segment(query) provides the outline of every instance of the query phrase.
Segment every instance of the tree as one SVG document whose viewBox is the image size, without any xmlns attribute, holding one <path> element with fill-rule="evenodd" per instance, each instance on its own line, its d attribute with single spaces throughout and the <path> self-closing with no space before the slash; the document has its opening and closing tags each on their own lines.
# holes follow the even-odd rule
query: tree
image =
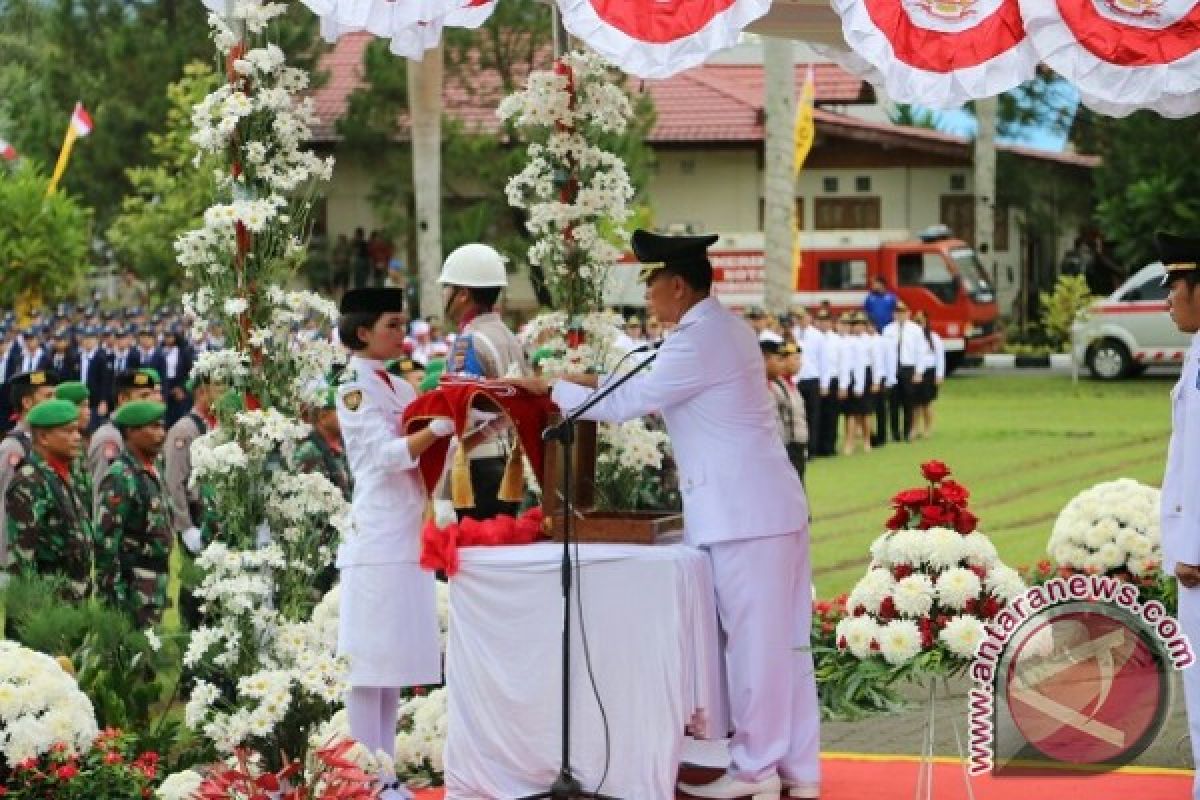
<svg viewBox="0 0 1200 800">
<path fill-rule="evenodd" d="M 108 237 L 122 263 L 127 264 L 161 296 L 179 291 L 181 271 L 177 265 L 174 243 L 181 233 L 199 226 L 205 210 L 215 198 L 214 162 L 209 158 L 197 168 L 192 164 L 197 152 L 189 137 L 192 128 L 190 117 L 192 107 L 220 84 L 221 79 L 209 65 L 197 62 L 185 67 L 183 78 L 166 89 L 171 103 L 165 133 L 150 133 L 149 137 L 151 158 L 157 165 L 132 168 L 126 171 L 133 191 L 122 200 L 120 212 L 109 229 Z"/>
<path fill-rule="evenodd" d="M 923 108 L 911 104 L 895 103 L 888 113 L 888 117 L 893 124 L 926 129 L 939 130 L 941 123 L 941 116 L 934 110 Z"/>
<path fill-rule="evenodd" d="M 62 190 L 46 196 L 48 178 L 31 160 L 27 160 L 0 182 L 0 307 L 15 308 L 22 301 L 38 300 L 51 303 L 73 295 L 80 286 L 86 272 L 92 212 Z"/>
<path fill-rule="evenodd" d="M 1195 145 L 1200 135 L 1200 116 L 1177 120 L 1165 119 L 1151 112 L 1139 112 L 1122 119 L 1105 118 L 1081 108 L 1080 117 L 1071 139 L 1088 143 L 1101 158 L 1101 164 L 1094 174 L 1097 203 L 1096 217 L 1103 240 L 1114 242 L 1116 257 L 1129 269 L 1157 259 L 1152 236 L 1158 230 L 1190 232 L 1200 229 L 1200 199 L 1192 189 L 1200 178 L 1200 161 L 1196 158 Z"/>
</svg>

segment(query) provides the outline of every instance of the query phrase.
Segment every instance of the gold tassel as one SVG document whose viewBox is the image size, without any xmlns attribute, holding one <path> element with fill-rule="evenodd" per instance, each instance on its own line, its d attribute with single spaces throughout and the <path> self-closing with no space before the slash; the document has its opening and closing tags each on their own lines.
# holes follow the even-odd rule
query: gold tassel
<svg viewBox="0 0 1200 800">
<path fill-rule="evenodd" d="M 524 459 L 522 446 L 518 437 L 509 455 L 498 493 L 498 499 L 503 502 L 520 503 L 524 498 Z"/>
<path fill-rule="evenodd" d="M 455 456 L 451 477 L 451 493 L 453 503 L 456 509 L 474 508 L 475 502 L 470 471 L 470 467 L 466 452 L 466 448 L 460 444 Z"/>
</svg>

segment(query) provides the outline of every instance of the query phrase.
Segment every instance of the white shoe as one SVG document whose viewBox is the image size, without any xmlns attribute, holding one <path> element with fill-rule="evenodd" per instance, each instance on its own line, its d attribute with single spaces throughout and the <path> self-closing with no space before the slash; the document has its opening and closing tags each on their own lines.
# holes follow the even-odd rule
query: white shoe
<svg viewBox="0 0 1200 800">
<path fill-rule="evenodd" d="M 712 783 L 699 785 L 679 783 L 678 788 L 685 793 L 697 798 L 721 800 L 749 797 L 753 800 L 776 800 L 780 797 L 781 783 L 778 775 L 773 775 L 762 781 L 750 782 L 737 779 L 727 773 Z"/>
<path fill-rule="evenodd" d="M 810 783 L 796 783 L 788 781 L 783 781 L 783 796 L 790 798 L 800 798 L 803 800 L 817 800 L 820 796 L 819 785 Z"/>
</svg>

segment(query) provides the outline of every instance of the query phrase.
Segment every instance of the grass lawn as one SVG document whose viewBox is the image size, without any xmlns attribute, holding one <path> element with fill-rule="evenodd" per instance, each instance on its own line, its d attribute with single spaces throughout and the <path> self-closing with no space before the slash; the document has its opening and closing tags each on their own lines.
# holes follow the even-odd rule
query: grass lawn
<svg viewBox="0 0 1200 800">
<path fill-rule="evenodd" d="M 955 377 L 943 383 L 933 438 L 909 444 L 891 444 L 867 454 L 818 460 L 809 465 L 806 481 L 813 514 L 812 545 L 817 596 L 830 597 L 850 589 L 863 573 L 868 561 L 868 545 L 882 530 L 889 513 L 889 500 L 896 491 L 922 484 L 918 464 L 933 457 L 948 463 L 957 479 L 972 491 L 971 506 L 1007 564 L 1020 568 L 1045 557 L 1045 545 L 1058 512 L 1075 494 L 1099 482 L 1127 477 L 1157 486 L 1161 482 L 1170 428 L 1170 392 L 1175 378 L 1151 378 L 1108 384 L 1082 380 L 1075 386 L 1067 375 L 994 373 Z"/>
</svg>

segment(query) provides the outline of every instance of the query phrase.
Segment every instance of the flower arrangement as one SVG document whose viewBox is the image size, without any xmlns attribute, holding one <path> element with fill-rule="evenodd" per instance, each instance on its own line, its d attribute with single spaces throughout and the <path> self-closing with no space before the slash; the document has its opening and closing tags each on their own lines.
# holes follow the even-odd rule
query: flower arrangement
<svg viewBox="0 0 1200 800">
<path fill-rule="evenodd" d="M 826 719 L 854 719 L 866 714 L 898 710 L 904 706 L 904 702 L 892 687 L 898 676 L 897 669 L 881 659 L 861 660 L 848 651 L 838 647 L 838 625 L 850 615 L 847 606 L 849 595 L 843 594 L 830 601 L 818 601 L 813 604 L 811 635 L 813 659 L 822 717 Z"/>
<path fill-rule="evenodd" d="M 74 757 L 88 749 L 98 734 L 92 703 L 58 661 L 45 654 L 29 649 L 9 640 L 0 640 L 0 766 L 6 765 L 10 768 L 49 753 L 53 750 L 65 757 Z"/>
<path fill-rule="evenodd" d="M 556 308 L 565 310 L 569 317 L 601 306 L 611 267 L 620 259 L 628 235 L 623 227 L 629 218 L 634 191 L 623 159 L 599 145 L 608 136 L 623 134 L 632 115 L 632 104 L 616 71 L 593 53 L 575 51 L 558 58 L 552 71 L 531 71 L 526 88 L 504 98 L 496 112 L 502 120 L 515 122 L 531 142 L 526 150 L 530 159 L 523 170 L 511 178 L 505 190 L 510 205 L 528 212 L 526 227 L 535 239 L 527 254 L 531 264 L 540 268 Z"/>
<path fill-rule="evenodd" d="M 965 667 L 984 637 L 983 625 L 1026 588 L 1019 574 L 1001 562 L 989 537 L 976 529 L 978 519 L 967 509 L 969 491 L 948 477 L 951 471 L 940 461 L 930 461 L 920 467 L 928 485 L 900 492 L 893 499 L 893 513 L 886 530 L 871 546 L 871 562 L 867 573 L 853 589 L 846 602 L 850 615 L 836 624 L 837 647 L 861 660 L 880 660 L 894 667 L 905 667 L 918 674 L 947 674 Z"/>
<path fill-rule="evenodd" d="M 1056 519 L 1047 547 L 1048 554 L 1063 570 L 1093 574 L 1112 574 L 1138 578 L 1153 576 L 1161 567 L 1161 538 L 1159 518 L 1161 491 L 1128 478 L 1096 485 L 1080 493 L 1067 504 Z"/>
<path fill-rule="evenodd" d="M 314 750 L 307 762 L 294 759 L 278 770 L 264 767 L 260 758 L 246 749 L 238 748 L 228 763 L 210 768 L 200 774 L 199 781 L 188 795 L 179 795 L 178 791 L 195 785 L 197 780 L 185 772 L 172 783 L 172 795 L 161 792 L 159 797 L 179 797 L 191 800 L 242 800 L 271 797 L 280 800 L 366 800 L 377 795 L 374 775 L 363 769 L 350 754 L 358 744 L 348 739 L 340 738 Z"/>
<path fill-rule="evenodd" d="M 186 724 L 227 757 L 244 746 L 257 750 L 276 773 L 288 758 L 304 759 L 310 731 L 340 705 L 345 672 L 321 623 L 310 619 L 320 595 L 312 588 L 317 576 L 334 558 L 328 531 L 352 536 L 348 505 L 324 475 L 300 475 L 291 462 L 297 445 L 310 429 L 296 417 L 342 355 L 331 342 L 302 336 L 297 329 L 311 320 L 326 330 L 337 317 L 336 306 L 317 295 L 283 288 L 306 258 L 310 213 L 318 186 L 332 175 L 333 162 L 303 149 L 315 117 L 312 98 L 298 96 L 309 84 L 304 71 L 288 66 L 283 52 L 268 40 L 267 29 L 287 6 L 258 0 L 238 0 L 228 21 L 213 13 L 208 19 L 228 80 L 193 108 L 193 139 L 201 159 L 215 159 L 227 165 L 218 176 L 218 199 L 205 214 L 202 227 L 183 234 L 176 243 L 177 257 L 195 288 L 185 296 L 185 310 L 198 325 L 221 328 L 228 350 L 201 356 L 194 370 L 222 386 L 236 402 L 217 402 L 218 426 L 193 444 L 193 480 L 211 492 L 211 514 L 220 535 L 195 561 L 204 577 L 195 591 L 207 624 L 193 633 L 183 661 L 196 678 L 186 709 Z"/>
<path fill-rule="evenodd" d="M 116 729 L 105 729 L 95 737 L 88 748 L 76 751 L 65 742 L 56 742 L 46 753 L 17 762 L 7 780 L 0 784 L 0 796 L 33 800 L 127 800 L 150 797 L 158 777 L 159 755 L 152 751 L 135 754 L 135 737 Z"/>
<path fill-rule="evenodd" d="M 1047 564 L 1034 575 L 1041 581 L 1056 574 L 1064 577 L 1077 573 L 1107 575 L 1136 584 L 1143 601 L 1158 599 L 1171 611 L 1176 607 L 1175 583 L 1162 574 L 1160 516 L 1161 490 L 1129 479 L 1100 483 L 1082 492 L 1067 503 L 1056 520 L 1046 548 L 1053 565 Z"/>
</svg>

